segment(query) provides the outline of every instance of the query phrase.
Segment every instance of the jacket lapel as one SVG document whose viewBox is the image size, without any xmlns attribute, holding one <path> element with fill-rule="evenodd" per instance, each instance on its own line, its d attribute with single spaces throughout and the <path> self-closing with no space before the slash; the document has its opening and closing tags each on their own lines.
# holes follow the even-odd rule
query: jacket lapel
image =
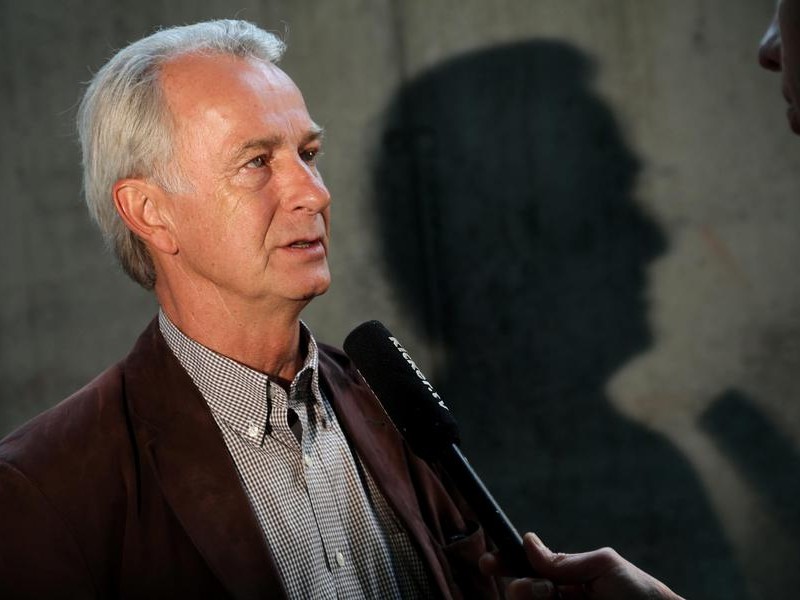
<svg viewBox="0 0 800 600">
<path fill-rule="evenodd" d="M 142 453 L 143 468 L 152 468 L 165 498 L 192 541 L 210 568 L 235 598 L 262 598 L 284 588 L 237 474 L 236 468 L 207 405 L 189 377 L 167 346 L 154 320 L 140 338 L 125 364 L 126 395 L 131 409 L 133 425 Z"/>
<path fill-rule="evenodd" d="M 441 559 L 434 548 L 434 542 L 427 526 L 422 518 L 414 486 L 408 471 L 405 447 L 401 437 L 378 401 L 349 362 L 345 365 L 339 364 L 330 350 L 320 344 L 320 370 L 322 385 L 344 432 L 387 500 L 420 550 L 443 596 L 447 598 L 451 596 L 446 577 L 441 568 Z"/>
</svg>

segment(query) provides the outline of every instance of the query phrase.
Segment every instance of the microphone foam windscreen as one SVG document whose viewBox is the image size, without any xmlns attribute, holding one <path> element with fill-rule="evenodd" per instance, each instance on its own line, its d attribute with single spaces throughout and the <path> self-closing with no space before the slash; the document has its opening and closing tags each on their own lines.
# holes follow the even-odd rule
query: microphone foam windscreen
<svg viewBox="0 0 800 600">
<path fill-rule="evenodd" d="M 459 441 L 457 424 L 444 403 L 397 339 L 379 321 L 369 321 L 359 326 L 348 335 L 344 342 L 344 349 L 382 404 L 385 410 L 414 452 L 424 459 L 439 458 L 442 450 Z"/>
</svg>

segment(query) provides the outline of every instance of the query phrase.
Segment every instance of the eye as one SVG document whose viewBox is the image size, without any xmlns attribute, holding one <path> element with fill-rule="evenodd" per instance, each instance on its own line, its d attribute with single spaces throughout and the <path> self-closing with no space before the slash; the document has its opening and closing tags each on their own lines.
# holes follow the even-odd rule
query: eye
<svg viewBox="0 0 800 600">
<path fill-rule="evenodd" d="M 320 149 L 316 148 L 311 148 L 300 151 L 299 153 L 302 160 L 308 164 L 312 165 L 316 163 L 317 159 L 321 154 Z"/>
<path fill-rule="evenodd" d="M 266 167 L 268 163 L 267 155 L 259 155 L 246 163 L 245 168 L 252 169 L 258 169 Z"/>
</svg>

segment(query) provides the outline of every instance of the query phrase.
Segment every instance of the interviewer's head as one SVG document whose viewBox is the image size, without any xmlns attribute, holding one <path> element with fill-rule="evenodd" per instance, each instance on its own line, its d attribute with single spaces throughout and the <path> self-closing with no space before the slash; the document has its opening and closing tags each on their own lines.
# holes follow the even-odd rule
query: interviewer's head
<svg viewBox="0 0 800 600">
<path fill-rule="evenodd" d="M 800 134 L 800 0 L 778 0 L 773 18 L 760 43 L 758 56 L 761 66 L 768 70 L 781 72 L 781 91 L 787 105 L 786 113 L 789 124 L 794 133 Z"/>
<path fill-rule="evenodd" d="M 156 277 L 153 263 L 143 242 L 128 229 L 115 208 L 112 189 L 118 180 L 131 177 L 147 178 L 166 191 L 174 192 L 191 188 L 173 157 L 173 120 L 163 94 L 159 74 L 166 63 L 184 54 L 224 54 L 276 63 L 282 55 L 285 46 L 280 39 L 248 22 L 236 20 L 218 20 L 161 30 L 120 50 L 93 77 L 80 105 L 77 122 L 83 160 L 83 179 L 85 198 L 90 212 L 100 228 L 106 242 L 114 251 L 126 273 L 145 288 L 153 289 Z"/>
</svg>

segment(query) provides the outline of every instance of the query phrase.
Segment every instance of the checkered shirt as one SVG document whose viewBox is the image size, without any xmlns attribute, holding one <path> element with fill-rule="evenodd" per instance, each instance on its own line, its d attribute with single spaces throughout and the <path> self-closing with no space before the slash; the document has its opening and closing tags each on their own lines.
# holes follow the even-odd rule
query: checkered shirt
<svg viewBox="0 0 800 600">
<path fill-rule="evenodd" d="M 268 376 L 221 355 L 188 338 L 160 310 L 159 325 L 166 342 L 199 389 L 208 404 L 236 466 L 241 482 L 291 598 L 425 598 L 433 595 L 429 577 L 414 546 L 368 472 L 353 453 L 329 403 L 319 390 L 318 347 L 306 326 L 301 324 L 308 347 L 304 364 L 291 383 L 288 393 Z M 303 430 L 299 439 L 287 423 L 291 408 Z"/>
</svg>

